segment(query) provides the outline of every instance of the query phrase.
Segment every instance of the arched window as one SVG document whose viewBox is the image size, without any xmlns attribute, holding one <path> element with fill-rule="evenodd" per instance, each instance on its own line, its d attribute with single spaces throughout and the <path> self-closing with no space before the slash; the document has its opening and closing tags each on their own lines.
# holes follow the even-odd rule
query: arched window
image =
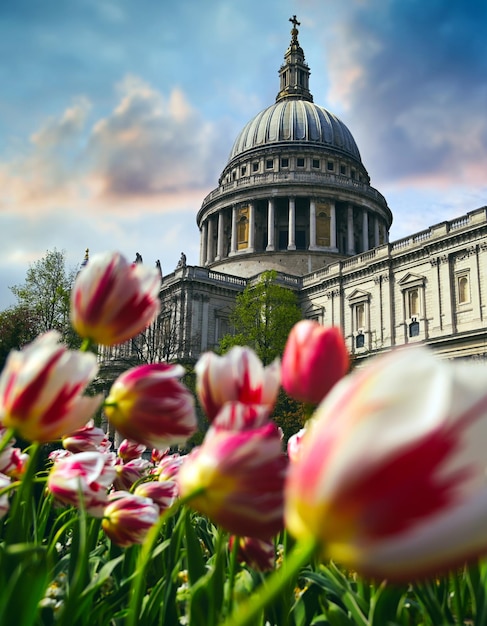
<svg viewBox="0 0 487 626">
<path fill-rule="evenodd" d="M 458 277 L 458 300 L 459 304 L 464 304 L 470 302 L 470 296 L 469 279 L 468 275 L 465 274 Z"/>
</svg>

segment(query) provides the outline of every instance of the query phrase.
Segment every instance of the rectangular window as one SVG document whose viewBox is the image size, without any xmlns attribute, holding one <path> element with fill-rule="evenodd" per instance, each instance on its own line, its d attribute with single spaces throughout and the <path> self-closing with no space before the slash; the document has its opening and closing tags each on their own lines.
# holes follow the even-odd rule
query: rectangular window
<svg viewBox="0 0 487 626">
<path fill-rule="evenodd" d="M 252 168 L 253 172 L 257 172 L 259 169 L 259 164 L 258 162 L 254 162 L 252 165 Z"/>
<path fill-rule="evenodd" d="M 344 165 L 340 165 L 340 174 L 345 175 L 346 175 L 346 166 Z"/>
<path fill-rule="evenodd" d="M 247 170 L 246 166 L 242 166 L 241 171 L 241 175 L 244 176 L 245 176 L 246 172 L 246 168 Z"/>
<path fill-rule="evenodd" d="M 285 157 L 283 158 L 281 158 L 281 167 L 286 168 L 290 167 L 289 166 L 289 159 Z"/>
<path fill-rule="evenodd" d="M 327 164 L 327 170 L 330 171 L 334 171 L 334 162 L 332 161 L 328 161 Z"/>
<path fill-rule="evenodd" d="M 312 167 L 315 169 L 319 169 L 320 167 L 320 163 L 319 159 L 313 159 L 312 162 Z"/>
<path fill-rule="evenodd" d="M 266 169 L 273 169 L 274 163 L 273 159 L 267 159 L 266 162 Z"/>
<path fill-rule="evenodd" d="M 297 167 L 304 167 L 305 163 L 305 159 L 301 157 L 298 157 L 297 160 Z"/>
</svg>

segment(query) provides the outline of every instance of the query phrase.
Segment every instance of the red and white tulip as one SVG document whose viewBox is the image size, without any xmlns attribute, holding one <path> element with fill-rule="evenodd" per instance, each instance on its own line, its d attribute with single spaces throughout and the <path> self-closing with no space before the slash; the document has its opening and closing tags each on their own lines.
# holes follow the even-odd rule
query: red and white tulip
<svg viewBox="0 0 487 626">
<path fill-rule="evenodd" d="M 297 461 L 290 465 L 286 489 L 285 523 L 295 537 L 317 541 L 323 554 L 363 574 L 405 580 L 447 569 L 487 550 L 487 492 L 485 442 L 487 438 L 487 371 L 484 365 L 439 361 L 426 349 L 406 348 L 372 360 L 338 384 L 318 408 L 307 429 Z"/>
</svg>

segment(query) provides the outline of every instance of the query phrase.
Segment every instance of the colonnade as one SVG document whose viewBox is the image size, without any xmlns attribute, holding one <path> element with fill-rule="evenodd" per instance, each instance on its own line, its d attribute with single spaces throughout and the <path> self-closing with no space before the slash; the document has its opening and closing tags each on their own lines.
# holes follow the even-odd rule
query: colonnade
<svg viewBox="0 0 487 626">
<path fill-rule="evenodd" d="M 230 245 L 228 251 L 228 228 L 226 232 L 226 208 L 208 217 L 202 224 L 201 239 L 200 265 L 207 265 L 238 253 L 248 253 L 255 252 L 256 226 L 256 208 L 254 200 L 231 205 Z M 349 203 L 347 207 L 346 220 L 346 254 L 353 255 L 384 243 L 387 237 L 387 230 L 384 226 L 383 242 L 380 238 L 380 221 L 377 215 L 363 207 L 358 208 Z M 329 245 L 325 246 L 317 244 L 317 200 L 309 197 L 309 220 L 306 226 L 308 230 L 309 238 L 308 250 L 338 252 L 337 237 L 337 214 L 335 202 L 331 200 L 326 201 L 327 209 L 329 213 Z M 275 196 L 267 199 L 267 243 L 261 251 L 272 252 L 279 249 L 276 243 L 276 235 L 278 228 L 276 217 Z M 287 234 L 288 232 L 287 250 L 296 250 L 296 197 L 288 197 Z M 239 207 L 243 206 L 247 208 L 248 234 L 245 248 L 239 248 L 238 235 Z M 356 250 L 355 229 L 358 225 L 355 210 L 361 212 L 361 250 Z M 369 237 L 369 220 L 373 220 L 372 246 Z"/>
</svg>

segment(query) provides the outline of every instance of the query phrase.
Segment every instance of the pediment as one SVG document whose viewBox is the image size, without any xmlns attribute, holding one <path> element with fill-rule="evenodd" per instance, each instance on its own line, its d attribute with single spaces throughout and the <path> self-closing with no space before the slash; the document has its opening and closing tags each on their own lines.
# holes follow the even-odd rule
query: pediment
<svg viewBox="0 0 487 626">
<path fill-rule="evenodd" d="M 347 298 L 348 300 L 353 302 L 368 301 L 370 300 L 371 295 L 370 293 L 360 289 L 355 289 Z"/>
<path fill-rule="evenodd" d="M 398 284 L 402 289 L 412 287 L 423 286 L 425 282 L 426 278 L 423 276 L 412 273 L 408 273 L 398 281 Z"/>
</svg>

